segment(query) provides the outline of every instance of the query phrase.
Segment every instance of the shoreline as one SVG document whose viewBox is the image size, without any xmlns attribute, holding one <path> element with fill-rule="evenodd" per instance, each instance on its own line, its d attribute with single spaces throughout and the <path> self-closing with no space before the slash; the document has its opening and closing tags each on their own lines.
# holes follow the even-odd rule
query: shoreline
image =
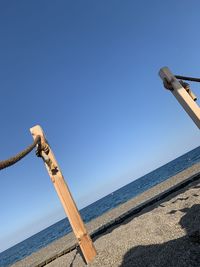
<svg viewBox="0 0 200 267">
<path fill-rule="evenodd" d="M 186 187 L 190 184 L 196 181 L 200 180 L 200 163 L 197 163 L 185 170 L 157 185 L 148 190 L 111 210 L 105 213 L 99 217 L 93 220 L 86 224 L 88 231 L 93 239 L 97 239 L 107 231 L 117 225 L 123 224 L 124 221 L 142 212 L 142 210 L 147 208 L 153 205 L 166 198 L 172 194 L 179 194 L 182 188 Z M 39 267 L 44 266 L 51 262 L 56 262 L 59 257 L 63 256 L 71 251 L 75 250 L 77 242 L 73 234 L 72 232 L 53 242 L 47 246 L 19 261 L 10 266 L 16 267 L 35 266 Z"/>
</svg>

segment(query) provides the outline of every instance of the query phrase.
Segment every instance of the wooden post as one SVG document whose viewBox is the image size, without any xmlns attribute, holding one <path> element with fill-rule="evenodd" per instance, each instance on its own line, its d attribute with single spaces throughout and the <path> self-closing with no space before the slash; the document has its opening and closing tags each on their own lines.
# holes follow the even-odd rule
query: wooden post
<svg viewBox="0 0 200 267">
<path fill-rule="evenodd" d="M 41 127 L 38 125 L 30 129 L 32 135 L 34 140 L 38 134 L 41 138 L 41 145 L 46 146 L 49 150 L 46 156 L 46 159 L 43 158 L 48 172 L 51 179 L 54 185 L 56 191 L 67 215 L 75 235 L 78 240 L 80 247 L 87 263 L 92 261 L 96 255 L 96 251 L 92 241 L 86 229 L 79 212 L 74 201 L 67 185 L 64 180 L 63 176 L 53 153 L 48 143 Z"/>
<path fill-rule="evenodd" d="M 167 67 L 164 67 L 160 69 L 159 74 L 162 80 L 166 79 L 169 84 L 171 84 L 173 89 L 171 91 L 172 93 L 176 98 L 188 114 L 195 123 L 200 130 L 200 109 L 199 107 L 185 89 Z"/>
</svg>

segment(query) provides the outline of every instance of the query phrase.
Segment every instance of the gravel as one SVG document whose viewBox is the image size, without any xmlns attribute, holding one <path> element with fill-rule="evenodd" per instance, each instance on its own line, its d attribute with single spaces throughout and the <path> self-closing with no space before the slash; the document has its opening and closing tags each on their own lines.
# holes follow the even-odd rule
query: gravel
<svg viewBox="0 0 200 267">
<path fill-rule="evenodd" d="M 158 266 L 181 267 L 200 266 L 200 242 L 199 238 L 200 234 L 200 179 L 191 183 L 185 187 L 177 191 L 165 198 L 148 207 L 144 208 L 141 212 L 131 216 L 126 220 L 109 228 L 106 232 L 94 238 L 94 244 L 97 250 L 98 254 L 93 262 L 87 266 L 94 267 L 98 266 L 105 267 L 128 266 L 133 267 Z M 196 164 L 189 168 L 138 196 L 119 206 L 87 224 L 88 231 L 91 233 L 117 219 L 125 213 L 128 213 L 142 203 L 147 202 L 158 195 L 175 188 L 179 184 L 191 179 L 191 177 L 197 177 L 200 171 L 200 164 Z M 54 242 L 45 248 L 12 265 L 16 267 L 31 266 L 36 266 L 56 255 L 77 242 L 71 233 Z M 47 267 L 68 266 L 72 267 L 86 266 L 81 253 L 77 248 L 71 252 L 56 259 L 46 265 Z"/>
</svg>

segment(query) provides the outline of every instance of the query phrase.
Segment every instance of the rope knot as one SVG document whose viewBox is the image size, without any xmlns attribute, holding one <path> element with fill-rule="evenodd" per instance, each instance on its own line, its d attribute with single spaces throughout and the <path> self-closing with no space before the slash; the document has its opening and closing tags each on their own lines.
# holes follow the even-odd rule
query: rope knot
<svg viewBox="0 0 200 267">
<path fill-rule="evenodd" d="M 163 79 L 163 83 L 164 87 L 168 90 L 171 90 L 172 92 L 173 88 L 171 82 L 167 82 L 169 81 L 165 78 Z"/>
</svg>

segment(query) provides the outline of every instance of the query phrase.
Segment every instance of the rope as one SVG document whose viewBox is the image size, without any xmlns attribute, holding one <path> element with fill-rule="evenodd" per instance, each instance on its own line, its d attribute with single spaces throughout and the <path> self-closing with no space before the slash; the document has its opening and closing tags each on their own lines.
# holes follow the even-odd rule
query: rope
<svg viewBox="0 0 200 267">
<path fill-rule="evenodd" d="M 173 88 L 170 82 L 169 83 L 165 77 L 163 80 L 163 84 L 165 88 L 169 90 L 173 90 Z"/>
<path fill-rule="evenodd" d="M 177 79 L 191 81 L 196 82 L 200 82 L 200 78 L 196 78 L 183 76 L 175 75 L 175 76 Z"/>
<path fill-rule="evenodd" d="M 200 78 L 186 77 L 187 76 L 174 75 L 174 76 L 181 81 L 179 81 L 183 87 L 187 90 L 189 88 L 189 84 L 183 82 L 182 80 L 190 81 L 195 82 L 200 82 Z M 168 82 L 166 78 L 164 78 L 163 83 L 165 88 L 169 90 L 173 90 L 173 88 L 171 84 L 171 83 Z"/>
<path fill-rule="evenodd" d="M 1 170 L 10 166 L 14 164 L 23 158 L 29 153 L 33 150 L 34 147 L 41 142 L 41 137 L 39 136 L 37 136 L 34 141 L 34 143 L 29 146 L 25 149 L 16 155 L 6 160 L 2 161 L 0 161 L 0 170 Z"/>
</svg>

